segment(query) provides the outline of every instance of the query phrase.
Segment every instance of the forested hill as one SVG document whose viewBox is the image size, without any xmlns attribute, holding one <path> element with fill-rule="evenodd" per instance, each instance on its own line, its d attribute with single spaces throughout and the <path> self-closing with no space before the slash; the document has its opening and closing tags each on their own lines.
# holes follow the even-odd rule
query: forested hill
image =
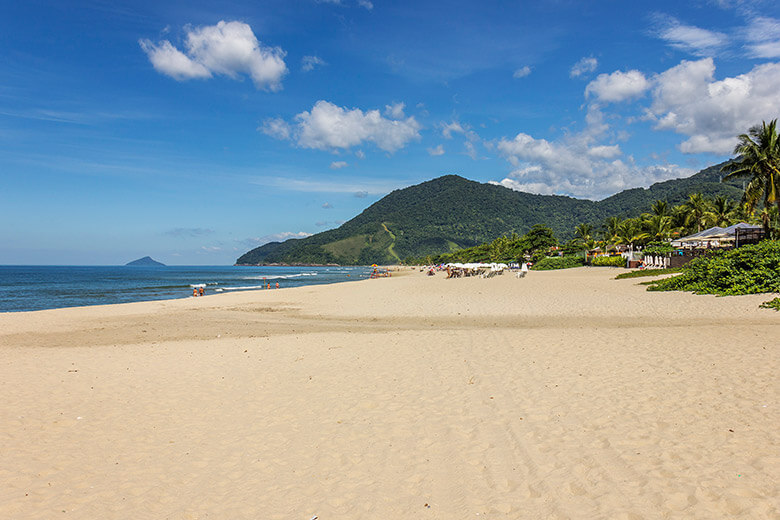
<svg viewBox="0 0 780 520">
<path fill-rule="evenodd" d="M 240 257 L 236 263 L 240 265 L 251 265 L 277 263 L 294 264 L 347 264 L 396 263 L 407 257 L 443 253 L 491 241 L 499 236 L 512 233 L 525 234 L 534 224 L 542 224 L 551 228 L 560 239 L 571 237 L 575 225 L 582 223 L 600 224 L 607 216 L 635 216 L 647 211 L 655 200 L 666 200 L 671 204 L 680 204 L 692 193 L 699 192 L 709 196 L 723 194 L 735 199 L 741 197 L 741 190 L 733 185 L 720 183 L 719 164 L 686 179 L 679 179 L 656 184 L 647 189 L 639 188 L 625 191 L 598 202 L 561 196 L 535 195 L 516 191 L 496 185 L 474 182 L 455 175 L 449 175 L 392 192 L 340 227 L 305 238 L 270 243 L 252 250 Z"/>
</svg>

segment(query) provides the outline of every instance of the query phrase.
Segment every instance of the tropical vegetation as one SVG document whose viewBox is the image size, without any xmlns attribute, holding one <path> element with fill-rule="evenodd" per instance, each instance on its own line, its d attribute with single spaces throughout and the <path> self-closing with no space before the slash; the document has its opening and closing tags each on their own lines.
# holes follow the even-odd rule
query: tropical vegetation
<svg viewBox="0 0 780 520">
<path fill-rule="evenodd" d="M 735 295 L 780 292 L 780 240 L 765 240 L 757 244 L 749 245 L 723 252 L 714 250 L 710 255 L 697 258 L 684 265 L 679 275 L 654 282 L 647 290 L 662 291 L 676 290 L 689 291 L 698 294 Z"/>
</svg>

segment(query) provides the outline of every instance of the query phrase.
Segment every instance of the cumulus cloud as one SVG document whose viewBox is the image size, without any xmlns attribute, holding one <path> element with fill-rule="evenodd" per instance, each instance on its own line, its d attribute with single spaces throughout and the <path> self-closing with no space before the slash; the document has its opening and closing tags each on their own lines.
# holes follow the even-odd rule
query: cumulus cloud
<svg viewBox="0 0 780 520">
<path fill-rule="evenodd" d="M 598 66 L 598 60 L 591 56 L 581 58 L 578 62 L 574 64 L 570 70 L 570 78 L 579 77 L 583 75 L 588 74 L 596 70 Z"/>
<path fill-rule="evenodd" d="M 366 191 L 358 191 L 354 193 L 354 196 L 357 198 L 365 198 L 368 196 L 368 192 Z"/>
<path fill-rule="evenodd" d="M 428 148 L 427 150 L 430 156 L 440 156 L 444 154 L 445 153 L 442 143 L 437 146 L 432 148 Z"/>
<path fill-rule="evenodd" d="M 176 48 L 167 39 L 155 44 L 147 39 L 139 39 L 139 44 L 157 71 L 180 81 L 197 78 L 207 78 L 217 74 L 236 79 L 245 74 L 251 77 L 257 88 L 277 91 L 281 89 L 281 80 L 288 70 L 284 61 L 285 53 L 280 47 L 270 47 L 263 44 L 257 39 L 249 25 L 236 21 L 220 21 L 215 26 L 193 27 L 186 27 L 185 52 Z"/>
<path fill-rule="evenodd" d="M 139 43 L 142 49 L 147 55 L 155 70 L 171 77 L 179 81 L 196 78 L 204 78 L 211 77 L 212 73 L 204 65 L 193 60 L 177 49 L 167 40 L 163 41 L 158 44 L 153 44 L 149 39 L 140 39 Z"/>
<path fill-rule="evenodd" d="M 728 37 L 723 33 L 712 31 L 694 26 L 683 24 L 673 17 L 662 17 L 659 22 L 657 32 L 657 36 L 661 39 L 667 42 L 674 48 L 699 56 L 712 56 L 728 43 Z"/>
<path fill-rule="evenodd" d="M 348 166 L 348 163 L 344 161 L 333 161 L 330 165 L 330 169 L 340 169 Z"/>
<path fill-rule="evenodd" d="M 401 119 L 405 117 L 404 108 L 405 110 L 405 103 L 401 102 L 390 104 L 385 106 L 385 115 L 391 118 L 396 119 Z"/>
<path fill-rule="evenodd" d="M 372 2 L 368 0 L 358 0 L 358 5 L 365 8 L 369 10 L 372 10 L 374 6 Z"/>
<path fill-rule="evenodd" d="M 310 111 L 305 111 L 295 116 L 293 125 L 287 125 L 288 132 L 285 138 L 283 125 L 279 124 L 279 119 L 270 119 L 265 121 L 261 128 L 264 133 L 283 139 L 294 139 L 299 147 L 334 151 L 340 149 L 348 149 L 371 141 L 379 148 L 387 152 L 393 152 L 407 145 L 410 141 L 419 139 L 421 126 L 413 117 L 402 119 L 389 119 L 382 116 L 378 110 L 370 110 L 365 112 L 360 109 L 348 109 L 320 99 Z"/>
<path fill-rule="evenodd" d="M 324 209 L 332 209 L 333 207 L 333 205 L 328 202 L 324 202 L 321 207 Z"/>
<path fill-rule="evenodd" d="M 618 102 L 637 97 L 650 88 L 651 84 L 639 70 L 631 70 L 627 72 L 617 71 L 610 74 L 601 74 L 587 85 L 585 92 L 586 97 L 594 96 L 598 101 L 609 102 Z"/>
<path fill-rule="evenodd" d="M 541 194 L 563 194 L 594 199 L 599 199 L 628 188 L 650 185 L 655 182 L 691 175 L 692 171 L 673 165 L 637 166 L 632 159 L 613 159 L 619 152 L 618 147 L 605 145 L 588 148 L 586 142 L 590 139 L 573 139 L 556 142 L 536 138 L 521 132 L 513 140 L 503 139 L 496 145 L 499 151 L 515 168 L 509 175 L 497 183 L 515 190 Z"/>
<path fill-rule="evenodd" d="M 303 56 L 301 63 L 301 70 L 305 72 L 311 71 L 316 67 L 326 65 L 326 62 L 320 58 L 316 56 Z"/>
<path fill-rule="evenodd" d="M 517 79 L 527 77 L 531 72 L 531 68 L 528 66 L 524 66 L 514 71 L 513 76 L 513 77 Z"/>
<path fill-rule="evenodd" d="M 696 61 L 685 61 L 657 76 L 652 94 L 654 100 L 647 112 L 648 119 L 655 121 L 657 130 L 670 130 L 689 137 L 679 146 L 683 153 L 703 153 L 730 154 L 737 141 L 736 136 L 763 120 L 770 120 L 780 116 L 780 91 L 777 87 L 780 81 L 780 63 L 760 64 L 747 73 L 719 80 L 714 80 L 715 66 L 711 57 Z"/>
<path fill-rule="evenodd" d="M 605 159 L 613 158 L 622 155 L 619 145 L 601 145 L 592 147 L 587 150 L 587 154 L 592 157 Z"/>
<path fill-rule="evenodd" d="M 625 189 L 640 186 L 646 186 L 659 181 L 690 175 L 690 171 L 673 165 L 651 166 L 640 166 L 630 157 L 623 157 L 619 145 L 603 143 L 610 135 L 608 126 L 605 122 L 605 116 L 597 106 L 590 105 L 586 118 L 587 126 L 580 132 L 567 134 L 564 138 L 554 141 L 535 137 L 521 132 L 511 139 L 500 139 L 495 148 L 514 168 L 509 175 L 497 183 L 516 190 L 544 194 L 561 194 L 594 199 L 599 199 Z"/>
</svg>

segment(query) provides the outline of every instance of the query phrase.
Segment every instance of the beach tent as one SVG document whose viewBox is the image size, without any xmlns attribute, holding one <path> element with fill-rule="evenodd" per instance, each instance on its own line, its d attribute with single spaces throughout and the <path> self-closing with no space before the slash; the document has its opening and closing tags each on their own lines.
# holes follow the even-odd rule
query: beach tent
<svg viewBox="0 0 780 520">
<path fill-rule="evenodd" d="M 709 244 L 713 242 L 726 242 L 735 240 L 737 230 L 761 230 L 762 226 L 753 225 L 742 222 L 725 228 L 717 227 L 713 227 L 703 231 L 672 241 L 672 246 L 679 247 L 685 244 L 695 244 L 693 243 Z"/>
</svg>

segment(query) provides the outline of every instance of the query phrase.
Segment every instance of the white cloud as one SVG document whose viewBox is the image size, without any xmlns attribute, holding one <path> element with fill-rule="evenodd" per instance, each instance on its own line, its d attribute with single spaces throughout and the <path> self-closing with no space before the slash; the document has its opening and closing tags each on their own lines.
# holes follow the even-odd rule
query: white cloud
<svg viewBox="0 0 780 520">
<path fill-rule="evenodd" d="M 170 42 L 166 40 L 157 45 L 153 44 L 149 39 L 140 39 L 139 43 L 142 49 L 147 55 L 154 68 L 159 72 L 167 75 L 179 81 L 188 79 L 212 77 L 212 73 L 203 65 L 194 61 L 173 46 Z"/>
<path fill-rule="evenodd" d="M 728 39 L 726 35 L 722 33 L 680 23 L 677 19 L 670 17 L 663 17 L 658 30 L 658 37 L 667 42 L 674 48 L 699 56 L 711 56 L 728 43 Z"/>
<path fill-rule="evenodd" d="M 321 207 L 324 209 L 332 209 L 333 207 L 334 206 L 330 203 L 328 202 L 324 202 Z"/>
<path fill-rule="evenodd" d="M 290 138 L 291 132 L 290 126 L 287 122 L 280 118 L 272 118 L 264 121 L 262 126 L 259 129 L 265 134 L 280 140 L 286 140 Z"/>
<path fill-rule="evenodd" d="M 517 79 L 521 78 L 526 77 L 531 74 L 531 68 L 528 66 L 523 66 L 515 71 L 512 76 Z"/>
<path fill-rule="evenodd" d="M 627 72 L 617 71 L 610 74 L 601 74 L 587 85 L 585 92 L 585 97 L 595 96 L 599 101 L 610 102 L 617 102 L 640 96 L 652 85 L 639 70 L 631 70 Z"/>
<path fill-rule="evenodd" d="M 335 161 L 330 164 L 330 169 L 340 169 L 348 166 L 348 163 L 344 161 Z"/>
<path fill-rule="evenodd" d="M 173 46 L 167 39 L 157 44 L 147 39 L 138 40 L 140 45 L 157 71 L 179 80 L 210 77 L 217 73 L 237 80 L 244 73 L 251 77 L 256 87 L 276 91 L 281 90 L 281 81 L 287 70 L 284 60 L 286 54 L 280 47 L 268 47 L 258 41 L 250 26 L 244 23 L 235 21 L 230 22 L 220 21 L 215 26 L 188 27 L 185 43 L 186 54 Z"/>
<path fill-rule="evenodd" d="M 439 156 L 444 155 L 445 152 L 442 143 L 437 146 L 432 148 L 428 148 L 427 150 L 430 156 Z"/>
<path fill-rule="evenodd" d="M 447 139 L 451 139 L 453 133 L 457 133 L 464 134 L 467 130 L 457 121 L 451 121 L 453 122 L 443 125 L 442 130 L 442 135 Z"/>
<path fill-rule="evenodd" d="M 404 108 L 405 110 L 405 103 L 401 102 L 390 104 L 385 106 L 385 115 L 394 119 L 401 119 L 405 117 Z"/>
<path fill-rule="evenodd" d="M 303 56 L 301 63 L 302 63 L 301 68 L 302 71 L 307 72 L 312 70 L 316 67 L 326 65 L 326 62 L 320 58 L 316 56 Z"/>
<path fill-rule="evenodd" d="M 358 5 L 365 8 L 369 10 L 372 10 L 374 6 L 372 2 L 368 0 L 358 0 Z"/>
<path fill-rule="evenodd" d="M 563 194 L 594 199 L 599 199 L 629 188 L 649 185 L 656 182 L 690 175 L 692 171 L 672 165 L 637 166 L 630 157 L 627 161 L 617 160 L 607 160 L 615 155 L 602 153 L 590 154 L 581 141 L 550 142 L 544 139 L 536 139 L 529 135 L 521 133 L 511 140 L 502 139 L 498 145 L 499 151 L 517 168 L 497 184 L 516 190 L 541 194 Z M 589 149 L 604 152 L 609 151 L 614 154 L 616 147 L 600 146 Z"/>
<path fill-rule="evenodd" d="M 707 152 L 726 155 L 731 153 L 739 135 L 763 120 L 770 120 L 780 116 L 780 67 L 780 63 L 769 63 L 757 66 L 747 73 L 717 81 L 714 78 L 715 67 L 711 57 L 696 61 L 684 61 L 656 77 L 652 104 L 647 113 L 647 117 L 656 122 L 655 129 L 672 131 L 690 137 L 679 146 L 683 153 L 700 153 Z"/>
<path fill-rule="evenodd" d="M 780 20 L 774 18 L 762 17 L 757 17 L 751 20 L 745 32 L 746 38 L 749 42 L 747 46 L 750 56 L 756 58 L 780 58 Z"/>
<path fill-rule="evenodd" d="M 611 146 L 605 145 L 590 147 L 587 152 L 589 156 L 597 158 L 606 159 L 613 158 L 618 156 L 622 154 L 619 145 L 613 145 Z"/>
<path fill-rule="evenodd" d="M 465 141 L 464 144 L 465 151 L 464 153 L 473 160 L 476 160 L 478 156 L 476 148 L 474 144 L 470 141 Z"/>
<path fill-rule="evenodd" d="M 281 139 L 292 138 L 300 147 L 324 150 L 348 149 L 371 141 L 379 148 L 388 152 L 393 152 L 405 146 L 412 140 L 419 139 L 421 126 L 413 117 L 397 120 L 385 119 L 378 110 L 363 111 L 359 109 L 349 109 L 337 106 L 324 100 L 319 100 L 310 111 L 305 111 L 295 116 L 295 124 L 287 125 L 288 133 L 284 133 L 285 126 L 280 124 L 278 119 L 267 120 L 261 129 L 265 133 Z"/>
<path fill-rule="evenodd" d="M 570 70 L 570 77 L 578 77 L 595 71 L 598 66 L 598 60 L 591 56 L 581 58 L 578 62 L 574 64 Z"/>
<path fill-rule="evenodd" d="M 501 139 L 496 146 L 497 151 L 515 168 L 507 177 L 498 183 L 516 190 L 542 194 L 564 194 L 579 197 L 598 199 L 631 187 L 644 186 L 671 178 L 681 177 L 693 173 L 674 165 L 654 166 L 638 166 L 630 156 L 623 160 L 614 159 L 622 153 L 618 145 L 600 144 L 609 128 L 603 121 L 604 116 L 597 107 L 590 106 L 586 117 L 587 127 L 581 132 L 568 135 L 560 141 L 550 141 L 536 138 L 525 133 L 520 133 L 512 139 Z"/>
</svg>

